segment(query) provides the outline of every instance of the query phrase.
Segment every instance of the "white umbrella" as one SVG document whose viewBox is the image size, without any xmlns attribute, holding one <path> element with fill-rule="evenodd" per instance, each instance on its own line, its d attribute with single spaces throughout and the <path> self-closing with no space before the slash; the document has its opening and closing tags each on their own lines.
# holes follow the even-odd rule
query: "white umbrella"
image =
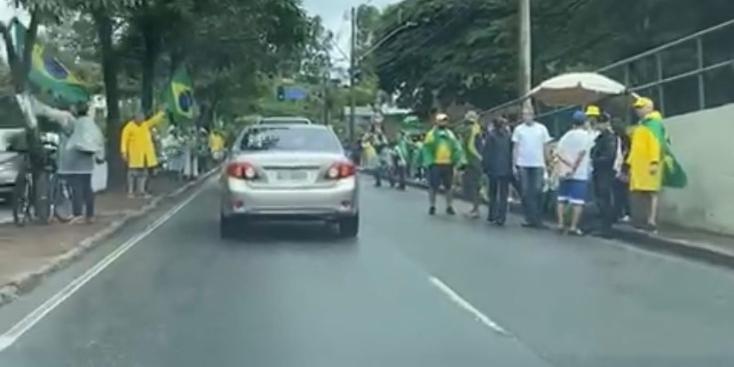
<svg viewBox="0 0 734 367">
<path fill-rule="evenodd" d="M 542 83 L 530 92 L 529 96 L 534 98 L 550 106 L 582 105 L 596 102 L 606 97 L 623 94 L 628 89 L 622 84 L 601 74 L 585 72 L 579 73 L 569 73 L 560 75 L 547 80 Z"/>
</svg>

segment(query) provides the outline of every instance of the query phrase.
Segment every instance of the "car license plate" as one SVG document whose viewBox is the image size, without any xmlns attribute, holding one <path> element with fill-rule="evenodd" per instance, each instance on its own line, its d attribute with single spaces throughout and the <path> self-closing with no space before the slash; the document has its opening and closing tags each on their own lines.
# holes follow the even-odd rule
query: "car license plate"
<svg viewBox="0 0 734 367">
<path fill-rule="evenodd" d="M 277 180 L 282 181 L 303 181 L 307 179 L 308 175 L 307 171 L 303 170 L 276 170 L 276 176 Z"/>
</svg>

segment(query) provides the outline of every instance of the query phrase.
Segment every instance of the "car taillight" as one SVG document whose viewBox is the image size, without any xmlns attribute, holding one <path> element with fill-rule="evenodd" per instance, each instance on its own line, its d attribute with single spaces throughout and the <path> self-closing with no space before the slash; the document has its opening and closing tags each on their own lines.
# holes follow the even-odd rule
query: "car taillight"
<svg viewBox="0 0 734 367">
<path fill-rule="evenodd" d="M 326 178 L 331 179 L 341 179 L 350 177 L 355 175 L 356 171 L 356 167 L 352 163 L 348 162 L 338 162 L 331 166 L 327 172 Z"/>
<path fill-rule="evenodd" d="M 228 176 L 248 180 L 252 180 L 257 178 L 257 172 L 254 167 L 250 164 L 245 162 L 232 162 L 227 167 L 227 172 Z"/>
</svg>

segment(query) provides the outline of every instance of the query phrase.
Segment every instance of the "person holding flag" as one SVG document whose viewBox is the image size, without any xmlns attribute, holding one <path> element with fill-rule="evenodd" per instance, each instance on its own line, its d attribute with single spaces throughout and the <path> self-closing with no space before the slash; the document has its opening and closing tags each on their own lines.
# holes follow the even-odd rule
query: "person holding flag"
<svg viewBox="0 0 734 367">
<path fill-rule="evenodd" d="M 164 91 L 163 99 L 166 103 L 169 120 L 174 124 L 179 125 L 182 123 L 189 122 L 194 119 L 195 101 L 193 93 L 192 81 L 185 67 L 181 66 L 175 71 L 168 86 Z M 200 139 L 198 129 L 193 126 L 183 127 L 186 142 L 184 145 L 183 157 L 184 163 L 183 175 L 187 178 L 192 179 L 198 177 L 199 165 L 199 151 Z"/>
<path fill-rule="evenodd" d="M 465 167 L 466 163 L 461 143 L 449 127 L 449 117 L 443 113 L 438 113 L 435 119 L 435 127 L 426 134 L 425 140 L 423 146 L 423 153 L 424 165 L 428 168 L 429 191 L 429 215 L 436 215 L 436 201 L 438 193 L 442 187 L 446 193 L 446 213 L 452 216 L 456 214 L 453 204 L 453 192 L 454 172 L 457 167 L 461 168 Z"/>
<path fill-rule="evenodd" d="M 158 160 L 151 130 L 155 126 L 159 124 L 165 117 L 164 111 L 160 111 L 154 115 L 147 117 L 141 112 L 137 113 L 134 119 L 125 124 L 121 136 L 121 141 L 120 146 L 122 158 L 126 164 L 127 170 L 127 179 L 128 197 L 132 198 L 136 196 L 147 197 L 151 196 L 146 190 L 149 170 L 158 166 Z"/>
<path fill-rule="evenodd" d="M 661 113 L 655 109 L 654 103 L 650 98 L 640 97 L 633 104 L 636 113 L 641 120 L 632 133 L 630 152 L 627 161 L 630 168 L 630 184 L 633 224 L 655 232 L 657 228 L 657 213 L 659 196 L 662 186 L 677 188 L 684 188 L 687 184 L 687 178 L 686 174 L 671 152 L 664 126 L 662 122 L 663 117 Z"/>
</svg>

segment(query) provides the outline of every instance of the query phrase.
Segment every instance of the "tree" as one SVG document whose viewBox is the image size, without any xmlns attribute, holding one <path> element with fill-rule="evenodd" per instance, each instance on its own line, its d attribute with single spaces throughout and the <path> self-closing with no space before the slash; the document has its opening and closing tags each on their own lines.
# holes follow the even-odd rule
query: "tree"
<svg viewBox="0 0 734 367">
<path fill-rule="evenodd" d="M 490 107 L 517 97 L 515 90 L 517 37 L 516 1 L 507 0 L 405 0 L 383 11 L 380 21 L 380 34 L 385 34 L 407 20 L 418 22 L 419 26 L 400 33 L 376 51 L 376 62 L 381 88 L 399 92 L 401 104 L 425 110 L 432 104 L 434 92 L 443 105 L 468 102 L 478 107 Z M 536 82 L 568 70 L 592 70 L 727 20 L 734 11 L 734 2 L 723 0 L 692 2 L 684 0 L 558 0 L 550 1 L 534 0 L 533 5 L 533 78 Z M 687 50 L 662 54 L 666 70 L 691 70 L 695 65 L 695 44 Z M 634 64 L 630 77 L 635 85 L 656 79 L 655 60 L 649 57 Z M 731 49 L 723 45 L 728 35 L 720 40 L 708 39 L 704 41 L 715 59 L 724 57 Z M 610 75 L 621 80 L 624 75 Z"/>
<path fill-rule="evenodd" d="M 515 43 L 511 38 L 511 18 L 514 10 L 506 0 L 452 0 L 448 1 L 428 0 L 413 0 L 402 2 L 386 9 L 382 16 L 378 33 L 381 39 L 408 21 L 416 22 L 418 26 L 406 29 L 387 40 L 375 53 L 375 61 L 381 89 L 391 93 L 399 92 L 399 104 L 414 107 L 420 111 L 426 111 L 435 103 L 434 96 L 445 106 L 454 102 L 484 105 L 494 99 L 502 99 L 511 94 L 514 87 L 510 81 L 515 80 L 512 60 L 516 57 L 512 47 Z"/>
</svg>

